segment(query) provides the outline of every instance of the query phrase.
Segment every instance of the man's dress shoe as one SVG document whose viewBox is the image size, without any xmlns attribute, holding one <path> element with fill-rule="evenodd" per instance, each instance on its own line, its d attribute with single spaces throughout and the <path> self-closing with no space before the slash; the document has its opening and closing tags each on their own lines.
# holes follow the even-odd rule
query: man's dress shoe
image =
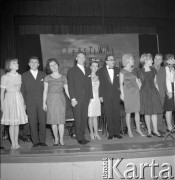
<svg viewBox="0 0 175 180">
<path fill-rule="evenodd" d="M 114 136 L 109 136 L 108 138 L 110 141 L 113 137 Z"/>
<path fill-rule="evenodd" d="M 38 144 L 33 144 L 32 148 L 33 147 L 39 147 L 40 145 L 40 143 L 36 143 Z"/>
<path fill-rule="evenodd" d="M 48 146 L 46 143 L 39 143 L 39 146 L 45 147 Z"/>
<path fill-rule="evenodd" d="M 85 140 L 81 140 L 77 142 L 80 143 L 78 144 L 84 145 L 88 143 L 90 141 Z"/>
<path fill-rule="evenodd" d="M 88 143 L 91 142 L 85 139 L 83 141 L 86 143 Z"/>
<path fill-rule="evenodd" d="M 120 135 L 114 135 L 114 138 L 122 139 L 122 136 Z"/>
</svg>

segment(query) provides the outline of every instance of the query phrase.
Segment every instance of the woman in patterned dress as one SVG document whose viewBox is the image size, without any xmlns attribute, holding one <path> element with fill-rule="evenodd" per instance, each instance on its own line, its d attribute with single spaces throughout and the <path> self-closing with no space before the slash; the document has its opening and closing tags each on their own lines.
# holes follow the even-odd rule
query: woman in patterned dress
<svg viewBox="0 0 175 180">
<path fill-rule="evenodd" d="M 88 115 L 89 119 L 88 124 L 89 122 L 90 136 L 91 140 L 96 140 L 94 139 L 100 140 L 102 140 L 101 139 L 98 133 L 98 116 L 102 115 L 101 114 L 101 105 L 99 95 L 99 83 L 100 83 L 97 75 L 96 74 L 97 71 L 99 67 L 99 60 L 92 60 L 90 67 L 91 71 L 91 77 L 92 87 L 93 95 L 93 99 L 91 99 L 89 104 L 88 111 Z"/>
<path fill-rule="evenodd" d="M 47 119 L 46 123 L 51 125 L 54 137 L 54 146 L 58 146 L 59 143 L 61 146 L 65 146 L 63 138 L 64 134 L 65 115 L 66 107 L 66 103 L 64 94 L 64 90 L 66 94 L 69 97 L 67 81 L 66 77 L 60 74 L 59 71 L 59 65 L 58 61 L 54 58 L 52 58 L 47 60 L 46 67 L 47 70 L 49 75 L 46 76 L 44 81 L 44 85 L 43 104 L 43 108 L 47 113 Z M 59 137 L 58 134 L 58 130 L 59 132 Z"/>
<path fill-rule="evenodd" d="M 28 118 L 26 114 L 25 109 L 24 101 L 22 95 L 20 91 L 22 81 L 21 80 L 21 75 L 17 73 L 18 67 L 19 69 L 18 60 L 14 58 L 11 59 L 7 59 L 6 62 L 5 69 L 7 73 L 1 77 L 1 109 L 3 113 L 1 121 L 1 124 L 8 125 L 9 125 L 9 132 L 11 143 L 12 144 L 11 149 L 16 149 L 20 148 L 19 143 L 18 145 L 19 126 L 20 124 L 24 124 L 28 123 Z"/>
</svg>

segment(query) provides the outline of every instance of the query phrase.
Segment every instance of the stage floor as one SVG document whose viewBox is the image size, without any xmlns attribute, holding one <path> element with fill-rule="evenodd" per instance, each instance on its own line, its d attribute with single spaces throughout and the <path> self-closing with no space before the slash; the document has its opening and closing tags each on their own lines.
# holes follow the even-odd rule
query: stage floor
<svg viewBox="0 0 175 180">
<path fill-rule="evenodd" d="M 175 141 L 169 136 L 165 141 L 164 138 L 155 137 L 149 138 L 140 136 L 133 131 L 134 138 L 129 138 L 128 135 L 123 135 L 123 139 L 119 139 L 113 138 L 112 140 L 108 140 L 105 134 L 99 133 L 102 139 L 103 140 L 99 140 L 91 141 L 86 145 L 79 145 L 76 140 L 71 138 L 68 134 L 67 128 L 65 131 L 65 135 L 64 139 L 66 146 L 53 146 L 53 140 L 50 128 L 47 128 L 47 138 L 46 142 L 49 147 L 32 147 L 32 142 L 26 142 L 20 141 L 21 148 L 17 150 L 10 150 L 10 144 L 9 140 L 3 140 L 3 144 L 6 149 L 1 151 L 1 162 L 9 163 L 12 162 L 28 162 L 45 162 L 52 161 L 56 162 L 79 161 L 98 160 L 106 156 L 112 156 L 117 153 L 119 157 L 127 158 L 142 157 L 152 156 L 175 155 Z M 86 138 L 89 139 L 87 132 L 86 134 Z M 142 130 L 145 135 L 146 131 Z M 175 132 L 172 136 L 175 137 Z"/>
<path fill-rule="evenodd" d="M 150 138 L 140 136 L 134 132 L 134 138 L 130 138 L 125 134 L 122 139 L 116 139 L 108 140 L 106 135 L 99 133 L 102 138 L 100 141 L 92 141 L 85 145 L 79 145 L 76 140 L 71 138 L 66 129 L 64 140 L 67 146 L 59 146 L 57 147 L 53 146 L 53 137 L 52 139 L 50 128 L 47 128 L 47 141 L 48 147 L 37 147 L 33 148 L 31 142 L 29 143 L 20 142 L 21 148 L 17 150 L 10 150 L 10 144 L 8 140 L 3 140 L 5 150 L 1 150 L 1 174 L 0 176 L 2 180 L 74 180 L 94 180 L 111 179 L 111 170 L 113 173 L 113 179 L 123 179 L 115 172 L 115 168 L 108 167 L 107 173 L 103 165 L 109 162 L 107 166 L 111 166 L 111 163 L 114 164 L 120 160 L 119 170 L 120 170 L 123 176 L 128 169 L 128 164 L 133 165 L 139 171 L 139 167 L 143 164 L 151 164 L 155 163 L 159 165 L 155 172 L 159 179 L 162 179 L 160 173 L 162 170 L 163 165 L 167 164 L 171 167 L 171 171 L 164 173 L 170 177 L 170 175 L 175 176 L 175 141 L 168 137 L 165 142 L 163 138 L 154 137 Z M 148 167 L 144 172 L 145 174 L 143 179 L 150 180 L 152 177 L 150 168 Z M 86 138 L 89 139 L 88 132 L 86 134 Z M 138 175 L 141 180 L 141 173 L 139 172 Z M 146 130 L 142 132 L 146 134 Z M 175 132 L 172 136 L 175 137 Z M 132 171 L 129 175 L 132 175 Z M 131 178 L 134 179 L 138 179 L 138 178 Z"/>
</svg>

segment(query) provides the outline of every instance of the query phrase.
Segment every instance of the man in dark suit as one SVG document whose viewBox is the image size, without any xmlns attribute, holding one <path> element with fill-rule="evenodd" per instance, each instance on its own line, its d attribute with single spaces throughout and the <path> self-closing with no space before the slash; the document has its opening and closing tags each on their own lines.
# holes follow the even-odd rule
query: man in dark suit
<svg viewBox="0 0 175 180">
<path fill-rule="evenodd" d="M 69 69 L 68 74 L 68 86 L 71 102 L 73 109 L 75 123 L 76 137 L 79 144 L 87 144 L 89 141 L 85 139 L 85 132 L 87 125 L 88 107 L 90 99 L 94 98 L 93 97 L 92 92 L 92 87 L 90 73 L 90 69 L 84 67 L 85 59 L 85 54 L 82 52 L 78 52 L 76 56 L 76 58 L 77 64 L 73 67 Z"/>
<path fill-rule="evenodd" d="M 38 70 L 39 63 L 39 59 L 36 57 L 30 57 L 29 62 L 30 70 L 22 74 L 22 83 L 21 90 L 26 106 L 27 112 L 29 119 L 29 123 L 31 135 L 31 138 L 33 143 L 33 147 L 42 146 L 47 146 L 45 142 L 46 140 L 46 125 L 45 112 L 43 109 L 43 97 L 44 81 L 45 73 L 41 71 Z"/>
<path fill-rule="evenodd" d="M 108 139 L 112 139 L 114 137 L 120 139 L 123 137 L 120 134 L 120 99 L 119 80 L 119 69 L 120 68 L 114 67 L 115 62 L 114 60 L 114 56 L 110 54 L 108 54 L 107 56 L 106 54 L 105 61 L 106 65 L 100 69 L 99 69 L 98 73 L 100 84 L 99 91 L 101 99 L 101 100 L 104 104 L 104 111 L 106 119 L 108 132 L 109 134 Z"/>
</svg>

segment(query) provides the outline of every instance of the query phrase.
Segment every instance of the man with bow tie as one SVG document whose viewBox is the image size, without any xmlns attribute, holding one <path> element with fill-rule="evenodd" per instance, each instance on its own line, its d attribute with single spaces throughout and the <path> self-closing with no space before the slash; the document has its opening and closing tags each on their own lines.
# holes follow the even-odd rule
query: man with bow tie
<svg viewBox="0 0 175 180">
<path fill-rule="evenodd" d="M 90 73 L 91 73 L 89 68 L 84 67 L 85 61 L 85 54 L 82 52 L 78 52 L 76 56 L 76 60 L 77 64 L 73 67 L 69 69 L 68 74 L 68 86 L 72 107 L 73 105 L 73 111 L 74 115 L 75 125 L 76 136 L 78 143 L 83 145 L 88 143 L 89 141 L 85 139 L 85 131 L 87 126 L 88 106 L 91 98 L 92 99 L 93 99 L 92 88 Z"/>
<path fill-rule="evenodd" d="M 104 109 L 107 125 L 108 135 L 109 133 L 108 139 L 116 138 L 121 139 L 122 137 L 120 134 L 120 100 L 119 81 L 119 73 L 120 71 L 118 67 L 114 67 L 115 64 L 114 57 L 112 54 L 108 54 L 107 56 L 106 54 L 105 61 L 106 65 L 100 69 L 98 73 L 100 82 L 99 92 L 100 97 L 102 97 L 101 100 L 104 104 Z"/>
</svg>

